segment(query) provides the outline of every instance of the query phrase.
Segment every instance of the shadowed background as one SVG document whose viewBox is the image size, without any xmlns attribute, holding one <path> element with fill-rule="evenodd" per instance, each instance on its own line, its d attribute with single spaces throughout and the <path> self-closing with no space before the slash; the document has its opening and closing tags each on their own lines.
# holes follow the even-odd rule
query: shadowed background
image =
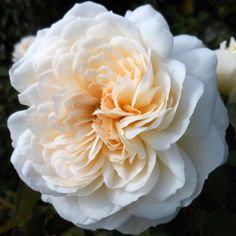
<svg viewBox="0 0 236 236">
<path fill-rule="evenodd" d="M 12 63 L 12 51 L 15 43 L 22 37 L 28 35 L 34 35 L 39 29 L 47 27 L 59 19 L 77 2 L 84 2 L 72 0 L 0 0 L 0 235 L 25 236 L 50 236 L 54 235 L 65 236 L 113 236 L 122 235 L 115 231 L 110 232 L 101 230 L 95 232 L 78 229 L 68 222 L 60 218 L 51 206 L 40 201 L 40 195 L 26 187 L 19 179 L 9 160 L 12 152 L 10 136 L 6 125 L 7 117 L 12 113 L 22 108 L 17 99 L 17 92 L 10 86 L 8 71 Z M 171 222 L 148 230 L 140 235 L 145 236 L 236 236 L 236 149 L 235 132 L 231 126 L 227 132 L 227 141 L 230 147 L 229 158 L 226 164 L 215 171 L 210 175 L 201 194 L 189 207 L 182 209 L 176 218 Z M 174 35 L 186 33 L 198 36 L 209 48 L 216 49 L 221 41 L 228 40 L 232 36 L 236 36 L 236 0 L 206 0 L 177 0 L 173 1 L 155 0 L 146 1 L 142 0 L 117 1 L 113 0 L 94 1 L 104 5 L 115 13 L 123 15 L 129 9 L 133 9 L 141 5 L 148 3 L 162 13 L 167 20 Z"/>
</svg>

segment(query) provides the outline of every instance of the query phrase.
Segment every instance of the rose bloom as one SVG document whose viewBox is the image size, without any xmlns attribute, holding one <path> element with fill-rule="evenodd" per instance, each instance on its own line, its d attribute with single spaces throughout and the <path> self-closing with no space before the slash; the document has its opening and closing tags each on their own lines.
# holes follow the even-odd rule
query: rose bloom
<svg viewBox="0 0 236 236">
<path fill-rule="evenodd" d="M 233 96 L 233 93 L 236 93 L 236 44 L 235 40 L 232 36 L 229 43 L 229 45 L 227 48 L 227 43 L 228 42 L 224 41 L 220 44 L 220 48 L 216 50 L 217 58 L 218 61 L 217 66 L 217 78 L 218 88 L 221 94 L 227 96 Z"/>
<path fill-rule="evenodd" d="M 12 56 L 12 61 L 15 62 L 19 61 L 24 55 L 28 49 L 31 44 L 32 44 L 35 38 L 35 36 L 25 36 L 27 37 L 23 37 L 14 47 L 14 50 Z"/>
<path fill-rule="evenodd" d="M 216 57 L 214 52 L 208 49 L 195 37 L 184 35 L 173 37 L 163 16 L 148 5 L 130 11 L 123 17 L 108 11 L 102 6 L 91 2 L 77 4 L 60 20 L 47 29 L 38 32 L 36 39 L 23 58 L 10 69 L 11 84 L 19 91 L 19 102 L 29 108 L 14 114 L 7 120 L 13 142 L 14 151 L 11 160 L 21 179 L 33 189 L 42 193 L 42 200 L 51 203 L 62 217 L 80 227 L 94 230 L 99 228 L 116 229 L 124 233 L 136 234 L 150 227 L 169 221 L 176 215 L 180 208 L 188 205 L 198 196 L 209 173 L 224 162 L 226 155 L 225 132 L 228 122 L 225 108 L 222 103 L 216 88 Z"/>
</svg>

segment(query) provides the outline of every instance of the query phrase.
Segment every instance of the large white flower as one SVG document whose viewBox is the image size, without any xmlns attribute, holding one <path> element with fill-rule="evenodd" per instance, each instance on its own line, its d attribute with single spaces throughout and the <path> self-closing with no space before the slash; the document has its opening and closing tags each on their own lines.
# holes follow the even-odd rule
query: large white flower
<svg viewBox="0 0 236 236">
<path fill-rule="evenodd" d="M 38 32 L 36 39 L 23 58 L 10 69 L 11 84 L 19 91 L 19 102 L 29 108 L 15 113 L 8 119 L 8 124 L 15 149 L 11 160 L 21 178 L 33 189 L 41 192 L 43 201 L 52 203 L 59 214 L 79 227 L 91 229 L 103 228 L 116 229 L 124 233 L 138 233 L 149 227 L 171 220 L 177 213 L 180 207 L 187 206 L 200 192 L 207 175 L 225 160 L 226 150 L 224 136 L 227 123 L 226 111 L 219 97 L 216 87 L 216 54 L 205 47 L 197 38 L 185 35 L 173 37 L 163 16 L 148 5 L 140 7 L 124 17 L 109 12 L 102 6 L 89 2 L 76 4 L 63 18 L 48 29 Z"/>
</svg>

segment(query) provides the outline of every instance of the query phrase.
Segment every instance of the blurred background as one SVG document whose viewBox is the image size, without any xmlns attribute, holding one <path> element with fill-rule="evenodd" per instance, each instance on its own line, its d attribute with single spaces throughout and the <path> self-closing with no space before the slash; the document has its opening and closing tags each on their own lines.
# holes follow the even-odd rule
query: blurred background
<svg viewBox="0 0 236 236">
<path fill-rule="evenodd" d="M 76 228 L 70 223 L 60 218 L 51 206 L 42 202 L 39 194 L 31 190 L 20 181 L 10 161 L 12 150 L 10 137 L 6 124 L 7 119 L 10 114 L 22 108 L 17 99 L 17 92 L 10 86 L 8 71 L 12 64 L 12 53 L 15 43 L 25 36 L 36 34 L 37 30 L 47 27 L 59 19 L 77 2 L 84 1 L 66 0 L 0 0 L 0 235 L 23 236 L 50 236 L 54 235 L 65 236 L 113 236 L 122 235 L 115 231 L 111 232 L 102 230 L 94 232 Z M 227 133 L 227 141 L 230 147 L 229 159 L 225 165 L 219 168 L 210 175 L 201 194 L 189 207 L 182 209 L 176 218 L 169 223 L 152 228 L 141 234 L 143 236 L 225 236 L 236 236 L 236 149 L 235 132 L 230 126 Z M 177 0 L 173 1 L 161 0 L 123 0 L 117 1 L 113 0 L 95 1 L 101 3 L 114 12 L 122 15 L 129 9 L 133 9 L 141 5 L 148 3 L 162 13 L 167 20 L 174 35 L 186 33 L 198 36 L 209 48 L 216 49 L 223 40 L 229 40 L 231 36 L 236 36 L 236 0 Z"/>
</svg>

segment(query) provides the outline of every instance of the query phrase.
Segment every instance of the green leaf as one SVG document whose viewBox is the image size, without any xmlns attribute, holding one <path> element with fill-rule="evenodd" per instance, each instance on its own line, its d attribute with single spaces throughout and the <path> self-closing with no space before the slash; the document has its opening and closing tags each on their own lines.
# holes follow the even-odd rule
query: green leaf
<svg viewBox="0 0 236 236">
<path fill-rule="evenodd" d="M 154 230 L 148 230 L 142 233 L 141 235 L 144 236 L 150 236 L 148 235 L 153 236 L 170 236 L 170 235 L 165 229 L 160 226 L 159 226 L 155 228 L 152 229 Z M 150 234 L 145 234 L 145 233 L 149 233 Z"/>
<path fill-rule="evenodd" d="M 22 227 L 25 223 L 30 217 L 35 206 L 40 199 L 40 194 L 30 189 L 29 187 L 22 183 L 19 187 L 18 189 L 16 201 L 16 215 L 17 225 L 21 227 L 21 225 Z"/>
<path fill-rule="evenodd" d="M 142 233 L 138 235 L 140 236 L 151 236 L 150 230 L 147 230 Z"/>
<path fill-rule="evenodd" d="M 12 203 L 1 197 L 0 198 L 0 206 L 3 207 L 7 208 L 14 209 L 14 205 Z"/>
<path fill-rule="evenodd" d="M 111 231 L 103 230 L 98 230 L 93 234 L 96 236 L 112 236 L 112 232 Z"/>
<path fill-rule="evenodd" d="M 50 220 L 49 218 L 46 224 L 46 226 L 47 232 L 51 235 L 58 235 L 63 232 L 67 232 L 69 229 L 73 227 L 73 224 L 71 222 L 67 221 L 62 218 L 55 212 L 55 214 L 52 214 Z"/>
<path fill-rule="evenodd" d="M 59 235 L 62 236 L 85 236 L 85 235 L 84 231 L 76 227 L 73 227 L 71 228 L 67 231 Z"/>
<path fill-rule="evenodd" d="M 14 218 L 9 220 L 6 222 L 6 223 L 0 226 L 0 234 L 2 234 L 13 228 L 17 225 L 16 219 Z"/>
<path fill-rule="evenodd" d="M 8 76 L 8 69 L 5 67 L 0 66 L 0 76 Z"/>
</svg>

